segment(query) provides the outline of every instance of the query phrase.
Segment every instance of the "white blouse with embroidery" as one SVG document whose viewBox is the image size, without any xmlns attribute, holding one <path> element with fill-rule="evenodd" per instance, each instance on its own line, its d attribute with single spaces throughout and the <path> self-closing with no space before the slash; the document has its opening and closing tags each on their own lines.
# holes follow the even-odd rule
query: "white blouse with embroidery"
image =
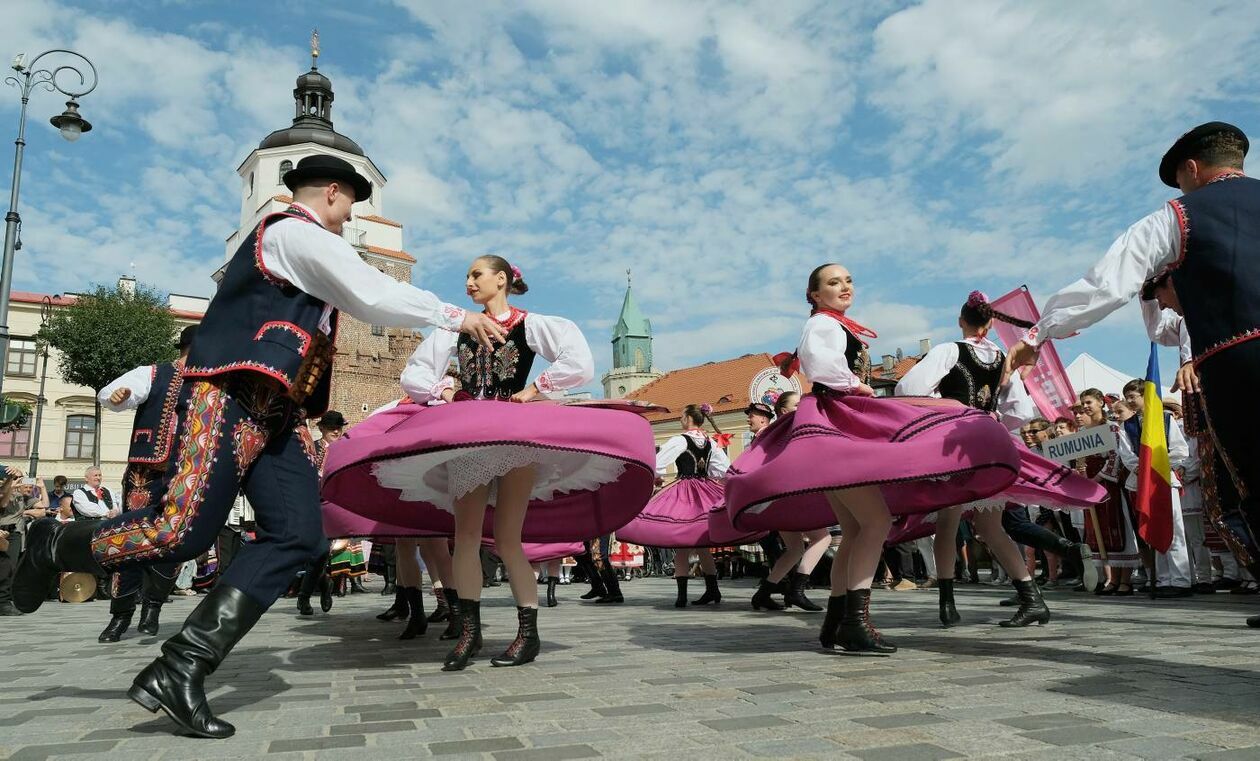
<svg viewBox="0 0 1260 761">
<path fill-rule="evenodd" d="M 703 446 L 708 437 L 702 430 L 690 430 L 681 434 L 673 436 L 663 444 L 657 454 L 656 461 L 656 472 L 658 476 L 663 476 L 669 467 L 674 465 L 679 456 L 683 454 L 687 448 L 686 438 L 690 438 L 698 446 Z M 712 442 L 706 475 L 710 479 L 723 479 L 731 463 L 727 454 L 716 442 Z"/>
<path fill-rule="evenodd" d="M 896 385 L 896 396 L 926 396 L 939 397 L 939 384 L 959 361 L 959 346 L 954 342 L 935 345 Z M 1006 385 L 1001 388 L 996 408 L 999 419 L 1010 430 L 1015 430 L 1036 417 L 1038 412 L 1019 374 L 1012 374 Z M 964 340 L 974 349 L 979 360 L 987 365 L 995 362 L 1001 355 L 1001 349 L 987 338 L 973 337 Z"/>
<path fill-rule="evenodd" d="M 810 317 L 804 327 L 798 348 L 798 355 L 803 373 L 813 382 L 841 392 L 855 390 L 862 383 L 849 367 L 845 354 L 849 337 L 840 323 L 832 317 L 825 314 L 817 314 Z"/>
</svg>

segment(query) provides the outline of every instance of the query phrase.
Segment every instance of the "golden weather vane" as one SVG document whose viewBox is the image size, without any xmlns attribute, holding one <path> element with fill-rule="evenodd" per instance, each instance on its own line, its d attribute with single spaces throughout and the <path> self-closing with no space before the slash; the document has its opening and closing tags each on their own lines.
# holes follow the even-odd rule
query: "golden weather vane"
<svg viewBox="0 0 1260 761">
<path fill-rule="evenodd" d="M 320 52 L 319 43 L 319 35 L 317 29 L 313 29 L 310 40 L 312 63 L 312 69 L 315 69 Z"/>
</svg>

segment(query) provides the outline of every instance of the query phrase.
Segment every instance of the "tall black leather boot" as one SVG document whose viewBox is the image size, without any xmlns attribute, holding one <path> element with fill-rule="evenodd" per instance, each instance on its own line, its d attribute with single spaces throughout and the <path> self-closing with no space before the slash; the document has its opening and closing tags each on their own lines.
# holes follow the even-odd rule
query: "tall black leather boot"
<svg viewBox="0 0 1260 761">
<path fill-rule="evenodd" d="M 350 580 L 350 594 L 361 594 L 368 593 L 362 582 L 361 578 L 358 576 L 353 576 Z"/>
<path fill-rule="evenodd" d="M 448 612 L 447 625 L 446 629 L 439 637 L 440 640 L 449 640 L 458 638 L 462 632 L 459 616 L 459 600 L 457 592 L 454 588 L 443 587 L 442 593 L 446 600 Z"/>
<path fill-rule="evenodd" d="M 754 610 L 782 611 L 786 607 L 779 603 L 772 598 L 772 594 L 778 591 L 779 585 L 765 578 L 760 581 L 758 589 L 751 599 L 751 605 Z"/>
<path fill-rule="evenodd" d="M 591 587 L 588 592 L 579 597 L 583 600 L 590 600 L 606 597 L 608 592 L 603 582 L 601 572 L 597 569 L 590 552 L 575 556 L 576 567 L 582 570 L 586 576 Z"/>
<path fill-rule="evenodd" d="M 796 607 L 808 612 L 818 612 L 823 609 L 811 601 L 806 597 L 805 593 L 810 577 L 793 569 L 789 574 L 787 581 L 788 587 L 784 595 L 784 607 Z"/>
<path fill-rule="evenodd" d="M 409 616 L 406 627 L 397 639 L 404 640 L 409 640 L 423 634 L 427 631 L 428 624 L 423 607 L 423 589 L 416 587 L 404 587 L 403 591 L 405 595 L 409 612 Z"/>
<path fill-rule="evenodd" d="M 596 600 L 596 604 L 619 604 L 624 603 L 624 597 L 621 591 L 617 571 L 611 568 L 605 568 L 600 573 L 600 577 L 605 591 L 605 595 Z"/>
<path fill-rule="evenodd" d="M 558 577 L 547 577 L 546 582 L 546 594 L 545 603 L 547 607 L 555 607 L 559 604 L 556 598 L 556 587 L 559 581 Z"/>
<path fill-rule="evenodd" d="M 1260 628 L 1260 615 L 1255 616 L 1251 616 L 1246 619 L 1246 626 L 1253 628 Z"/>
<path fill-rule="evenodd" d="M 1040 588 L 1032 578 L 1026 581 L 1013 581 L 1020 603 L 1018 610 L 1011 620 L 999 622 L 1000 627 L 1024 627 L 1033 623 L 1044 624 L 1050 622 L 1050 612 L 1044 601 Z"/>
<path fill-rule="evenodd" d="M 174 589 L 175 581 L 174 568 L 170 568 L 172 575 L 165 576 L 158 572 L 146 573 L 141 607 L 140 620 L 136 630 L 150 636 L 157 636 L 160 625 L 160 614 L 162 607 Z"/>
<path fill-rule="evenodd" d="M 675 603 L 675 608 L 685 608 L 688 604 L 687 593 L 688 577 L 675 577 L 677 588 L 677 597 Z"/>
<path fill-rule="evenodd" d="M 507 667 L 523 665 L 534 660 L 539 653 L 541 644 L 537 629 L 537 621 L 538 609 L 533 607 L 518 607 L 518 635 L 501 656 L 491 659 L 491 665 L 495 667 Z"/>
<path fill-rule="evenodd" d="M 871 652 L 881 654 L 894 654 L 898 648 L 883 639 L 881 634 L 870 622 L 869 607 L 870 593 L 869 589 L 848 590 L 845 596 L 845 612 L 840 626 L 838 643 L 844 650 L 852 652 Z"/>
<path fill-rule="evenodd" d="M 954 579 L 938 579 L 939 607 L 939 617 L 943 627 L 949 628 L 961 622 L 961 617 L 956 608 L 954 596 Z"/>
<path fill-rule="evenodd" d="M 839 642 L 839 629 L 844 616 L 846 595 L 829 596 L 825 616 L 820 631 L 819 640 L 822 647 L 828 649 L 834 649 Z"/>
<path fill-rule="evenodd" d="M 716 604 L 721 603 L 721 594 L 718 585 L 718 579 L 716 575 L 705 574 L 705 591 L 700 598 L 692 602 L 693 605 L 706 605 L 711 603 Z"/>
<path fill-rule="evenodd" d="M 390 594 L 396 594 L 398 587 L 396 583 L 396 577 L 395 568 L 392 564 L 386 563 L 383 570 L 384 585 L 380 594 L 387 597 Z"/>
<path fill-rule="evenodd" d="M 383 621 L 392 621 L 400 619 L 407 616 L 409 612 L 409 608 L 404 587 L 396 586 L 394 591 L 395 597 L 393 604 L 382 613 L 377 615 L 376 618 Z"/>
<path fill-rule="evenodd" d="M 160 614 L 162 607 L 162 602 L 143 600 L 141 606 L 140 620 L 136 630 L 142 633 L 151 636 L 157 636 L 160 625 Z"/>
<path fill-rule="evenodd" d="M 162 645 L 162 655 L 137 675 L 128 693 L 129 697 L 151 712 L 163 711 L 185 731 L 199 737 L 224 738 L 234 735 L 235 728 L 229 723 L 215 717 L 207 704 L 204 688 L 204 678 L 214 672 L 232 649 L 260 619 L 266 608 L 239 590 L 220 583 L 209 593 L 188 618 L 180 631 Z"/>
<path fill-rule="evenodd" d="M 454 647 L 444 660 L 443 671 L 458 671 L 464 669 L 481 648 L 482 644 L 480 621 L 480 600 L 459 599 L 457 617 L 460 623 L 460 635 Z"/>
<path fill-rule="evenodd" d="M 123 597 L 116 597 L 110 600 L 111 619 L 105 628 L 98 637 L 98 643 L 114 643 L 119 641 L 124 633 L 129 629 L 135 608 L 136 600 L 136 594 Z"/>
<path fill-rule="evenodd" d="M 87 572 L 99 577 L 109 575 L 95 559 L 91 547 L 91 537 L 97 521 L 76 521 L 63 524 L 54 518 L 44 518 L 29 524 L 26 534 L 24 549 L 18 562 L 13 580 L 13 604 L 21 613 L 32 613 L 40 607 L 61 572 Z"/>
<path fill-rule="evenodd" d="M 301 616 L 312 616 L 314 612 L 310 603 L 311 597 L 319 587 L 323 576 L 323 564 L 308 562 L 300 582 L 297 598 L 297 610 Z"/>
<path fill-rule="evenodd" d="M 439 623 L 448 621 L 450 617 L 450 612 L 444 588 L 437 588 L 435 591 L 436 602 L 434 611 L 428 615 L 428 621 L 431 623 Z"/>
</svg>

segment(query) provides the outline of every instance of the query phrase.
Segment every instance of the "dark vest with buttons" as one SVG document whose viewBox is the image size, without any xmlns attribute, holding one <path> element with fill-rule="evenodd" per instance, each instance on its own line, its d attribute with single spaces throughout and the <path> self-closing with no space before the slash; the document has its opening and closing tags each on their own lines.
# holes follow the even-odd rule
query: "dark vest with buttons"
<svg viewBox="0 0 1260 761">
<path fill-rule="evenodd" d="M 712 451 L 713 442 L 707 439 L 702 446 L 696 444 L 692 437 L 684 434 L 683 437 L 686 443 L 686 450 L 676 458 L 675 463 L 678 478 L 682 479 L 689 478 L 702 478 L 707 477 L 709 461 Z"/>
<path fill-rule="evenodd" d="M 998 391 L 1000 386 L 1004 356 L 1000 351 L 993 363 L 985 363 L 980 360 L 972 345 L 966 342 L 957 342 L 959 357 L 957 362 L 954 366 L 939 383 L 938 390 L 942 398 L 954 399 L 967 406 L 989 412 L 996 410 Z"/>
<path fill-rule="evenodd" d="M 111 493 L 109 490 L 102 487 L 103 498 L 98 498 L 94 491 L 85 486 L 77 490 L 82 492 L 88 501 L 94 504 L 104 504 L 106 508 L 113 509 L 114 505 Z M 74 509 L 74 520 L 101 520 L 101 518 L 83 515 Z"/>
<path fill-rule="evenodd" d="M 477 399 L 489 399 L 506 400 L 528 386 L 528 379 L 536 354 L 527 344 L 525 329 L 526 312 L 514 309 L 504 326 L 507 330 L 506 340 L 492 351 L 482 347 L 474 338 L 462 333 L 457 341 L 457 352 L 461 389 Z"/>
<path fill-rule="evenodd" d="M 178 425 L 176 406 L 191 384 L 185 384 L 181 368 L 174 363 L 168 362 L 154 366 L 151 389 L 146 399 L 137 407 L 128 457 L 128 463 L 157 467 L 164 466 L 171 454 Z"/>
<path fill-rule="evenodd" d="M 328 405 L 338 313 L 335 309 L 330 313 L 331 335 L 324 335 L 319 326 L 326 304 L 267 271 L 262 256 L 263 237 L 270 225 L 285 219 L 295 219 L 312 224 L 319 224 L 308 212 L 295 206 L 264 218 L 229 261 L 218 290 L 208 308 L 187 361 L 185 378 L 213 377 L 231 373 L 248 373 L 265 376 L 277 382 L 294 402 L 303 405 L 309 417 L 323 413 Z"/>
<path fill-rule="evenodd" d="M 1237 176 L 1217 180 L 1170 203 L 1179 218 L 1181 230 L 1181 247 L 1179 259 L 1173 264 L 1172 281 L 1182 306 L 1196 361 L 1202 361 L 1214 354 L 1251 339 L 1260 337 L 1260 180 Z"/>
</svg>

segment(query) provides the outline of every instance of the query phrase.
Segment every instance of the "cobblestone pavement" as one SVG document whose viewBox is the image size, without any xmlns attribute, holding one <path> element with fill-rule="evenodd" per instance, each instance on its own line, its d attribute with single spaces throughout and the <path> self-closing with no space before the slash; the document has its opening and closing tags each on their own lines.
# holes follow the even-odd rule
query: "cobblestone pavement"
<svg viewBox="0 0 1260 761">
<path fill-rule="evenodd" d="M 107 617 L 107 604 L 49 605 L 37 615 L 1 620 L 0 756 L 16 759 L 104 756 L 129 759 L 493 758 L 498 759 L 817 757 L 895 760 L 995 757 L 1015 759 L 1260 759 L 1260 632 L 1242 627 L 1243 616 L 1257 609 L 1256 598 L 1221 594 L 1178 601 L 1114 600 L 1060 592 L 1048 593 L 1055 617 L 1051 626 L 1012 631 L 999 628 L 1001 588 L 964 586 L 958 592 L 965 626 L 944 632 L 935 625 L 935 590 L 875 593 L 876 621 L 903 649 L 890 659 L 822 653 L 815 642 L 821 614 L 752 612 L 750 581 L 725 582 L 722 606 L 674 610 L 672 580 L 642 580 L 624 585 L 630 602 L 620 607 L 578 603 L 581 586 L 561 587 L 562 606 L 541 612 L 544 652 L 535 665 L 496 670 L 487 663 L 514 634 L 514 613 L 506 586 L 488 590 L 485 606 L 486 652 L 468 672 L 446 674 L 438 668 L 447 648 L 432 632 L 409 643 L 393 639 L 402 626 L 373 619 L 387 601 L 376 593 L 338 599 L 332 614 L 296 617 L 292 600 L 281 600 L 208 683 L 213 707 L 239 728 L 227 741 L 196 740 L 169 735 L 170 722 L 145 712 L 123 696 L 133 674 L 158 653 L 159 639 L 132 634 L 117 645 L 99 645 L 95 638 Z M 192 608 L 192 598 L 177 598 L 165 611 L 164 635 Z"/>
</svg>

